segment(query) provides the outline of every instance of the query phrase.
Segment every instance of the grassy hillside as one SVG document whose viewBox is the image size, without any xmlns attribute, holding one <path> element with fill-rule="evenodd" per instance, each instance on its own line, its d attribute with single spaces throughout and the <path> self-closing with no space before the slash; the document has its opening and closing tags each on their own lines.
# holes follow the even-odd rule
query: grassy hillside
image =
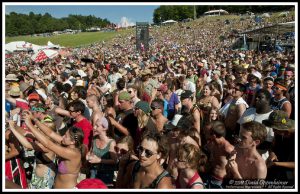
<svg viewBox="0 0 300 194">
<path fill-rule="evenodd" d="M 49 37 L 40 37 L 42 36 L 36 37 L 26 36 L 10 37 L 6 37 L 4 42 L 8 43 L 14 41 L 26 41 L 34 44 L 41 45 L 46 45 L 48 41 L 50 41 L 54 44 L 59 44 L 60 46 L 69 47 L 73 47 L 82 46 L 102 41 L 108 41 L 112 39 L 114 37 L 119 34 L 126 34 L 133 30 L 134 29 L 130 29 L 126 30 L 122 30 L 117 32 L 85 32 L 77 34 L 67 34 L 57 35 Z"/>
</svg>

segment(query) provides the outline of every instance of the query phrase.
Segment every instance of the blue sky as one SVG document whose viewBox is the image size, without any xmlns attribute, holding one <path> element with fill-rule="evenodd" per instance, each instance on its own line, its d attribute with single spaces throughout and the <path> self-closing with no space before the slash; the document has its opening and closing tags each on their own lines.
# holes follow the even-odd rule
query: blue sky
<svg viewBox="0 0 300 194">
<path fill-rule="evenodd" d="M 148 6 L 142 5 L 103 5 L 97 4 L 99 5 L 5 5 L 5 13 L 8 14 L 12 12 L 27 14 L 31 11 L 36 14 L 42 14 L 49 13 L 52 17 L 59 18 L 66 17 L 70 14 L 87 16 L 88 15 L 93 15 L 102 19 L 106 18 L 110 21 L 117 24 L 121 22 L 121 18 L 126 18 L 129 23 L 142 22 L 147 22 L 152 23 L 154 10 L 160 6 L 158 5 L 146 5 Z"/>
</svg>

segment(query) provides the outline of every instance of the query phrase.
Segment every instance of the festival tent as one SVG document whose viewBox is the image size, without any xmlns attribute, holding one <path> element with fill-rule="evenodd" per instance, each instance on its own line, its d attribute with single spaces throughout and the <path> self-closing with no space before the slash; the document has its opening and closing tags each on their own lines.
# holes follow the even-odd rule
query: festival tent
<svg viewBox="0 0 300 194">
<path fill-rule="evenodd" d="M 5 44 L 5 50 L 10 51 L 8 52 L 21 51 L 25 51 L 34 50 L 32 51 L 36 52 L 43 47 L 40 47 L 42 46 L 37 45 L 24 41 L 16 41 L 12 42 Z"/>
<path fill-rule="evenodd" d="M 170 24 L 177 23 L 177 21 L 173 20 L 168 20 L 161 23 L 164 24 Z"/>
<path fill-rule="evenodd" d="M 50 49 L 43 49 L 45 50 L 41 50 L 33 55 L 31 58 L 32 60 L 36 62 L 40 62 L 45 60 L 47 59 L 51 59 L 57 56 L 58 54 L 58 52 L 54 50 Z"/>
<path fill-rule="evenodd" d="M 58 45 L 54 45 L 52 42 L 48 41 L 47 46 L 47 48 L 60 48 L 60 46 Z"/>
<path fill-rule="evenodd" d="M 271 17 L 269 13 L 264 13 L 264 15 L 263 13 L 261 17 L 270 18 Z"/>
<path fill-rule="evenodd" d="M 281 17 L 287 17 L 289 13 L 289 11 L 284 11 L 286 12 L 282 12 L 278 15 Z"/>
</svg>

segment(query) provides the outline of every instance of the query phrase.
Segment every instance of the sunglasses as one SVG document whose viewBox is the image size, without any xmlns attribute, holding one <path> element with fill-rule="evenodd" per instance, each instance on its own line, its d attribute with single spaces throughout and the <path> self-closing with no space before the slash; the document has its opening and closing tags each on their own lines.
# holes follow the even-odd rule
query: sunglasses
<svg viewBox="0 0 300 194">
<path fill-rule="evenodd" d="M 158 153 L 154 153 L 150 150 L 146 149 L 141 146 L 138 146 L 137 149 L 138 154 L 141 155 L 144 151 L 145 153 L 145 157 L 148 158 L 149 158 L 155 154 L 156 154 Z"/>
<path fill-rule="evenodd" d="M 281 89 L 275 86 L 272 86 L 272 89 L 275 90 L 281 90 Z"/>
<path fill-rule="evenodd" d="M 116 153 L 120 153 L 122 155 L 129 153 L 127 152 L 129 151 L 122 148 L 120 148 L 116 146 L 114 148 L 116 152 Z"/>
</svg>

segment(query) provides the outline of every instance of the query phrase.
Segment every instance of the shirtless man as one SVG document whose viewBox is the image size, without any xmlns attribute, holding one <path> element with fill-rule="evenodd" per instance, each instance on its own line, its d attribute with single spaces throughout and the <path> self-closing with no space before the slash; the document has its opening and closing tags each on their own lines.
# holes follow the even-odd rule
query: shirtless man
<svg viewBox="0 0 300 194">
<path fill-rule="evenodd" d="M 99 103 L 98 98 L 96 95 L 92 94 L 93 95 L 89 95 L 86 100 L 87 100 L 87 104 L 90 109 L 92 109 L 91 121 L 92 125 L 93 127 L 94 125 L 99 118 L 100 120 L 103 116 L 103 112 L 101 111 Z"/>
<path fill-rule="evenodd" d="M 211 132 L 211 136 L 208 143 L 207 144 L 207 149 L 209 153 L 209 165 L 210 163 L 209 175 L 207 185 L 208 188 L 222 188 L 223 179 L 227 174 L 226 166 L 227 166 L 230 160 L 234 160 L 236 156 L 236 152 L 234 146 L 229 143 L 225 138 L 226 130 L 225 132 L 225 127 L 223 123 L 219 121 L 217 121 L 213 123 Z"/>
<path fill-rule="evenodd" d="M 243 96 L 246 90 L 246 86 L 240 83 L 237 83 L 235 87 L 233 89 L 233 100 L 229 106 L 228 110 L 224 123 L 227 131 L 226 132 L 226 139 L 232 143 L 233 141 L 232 135 L 237 135 L 238 133 L 239 127 L 237 123 L 237 122 L 249 106 L 248 105 L 245 101 L 242 96 Z"/>
<path fill-rule="evenodd" d="M 151 106 L 152 111 L 151 114 L 154 119 L 155 124 L 157 129 L 159 133 L 162 133 L 163 131 L 164 126 L 168 121 L 168 120 L 163 114 L 164 105 L 164 101 L 160 99 L 156 99 L 152 101 Z"/>
<path fill-rule="evenodd" d="M 229 165 L 228 165 L 231 170 L 233 180 L 234 179 L 265 179 L 267 175 L 267 168 L 266 164 L 264 160 L 259 153 L 256 148 L 259 144 L 265 140 L 267 133 L 266 127 L 262 124 L 255 121 L 251 121 L 241 125 L 241 129 L 239 137 L 239 142 L 237 146 L 237 153 L 235 161 L 230 161 Z"/>
</svg>

